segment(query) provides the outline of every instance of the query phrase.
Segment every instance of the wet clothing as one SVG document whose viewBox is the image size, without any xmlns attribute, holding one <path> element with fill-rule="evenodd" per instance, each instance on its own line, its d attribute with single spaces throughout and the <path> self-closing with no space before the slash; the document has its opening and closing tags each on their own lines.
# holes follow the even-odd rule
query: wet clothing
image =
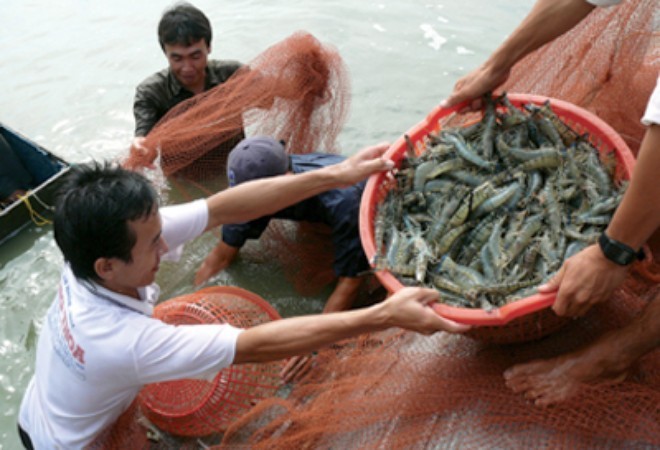
<svg viewBox="0 0 660 450">
<path fill-rule="evenodd" d="M 183 87 L 172 73 L 170 69 L 166 68 L 145 79 L 137 88 L 134 100 L 135 136 L 146 136 L 160 119 L 172 108 L 178 104 L 194 96 L 194 94 Z M 231 60 L 209 60 L 207 64 L 205 86 L 205 91 L 225 82 L 243 65 L 239 62 Z"/>
<path fill-rule="evenodd" d="M 264 231 L 272 218 L 324 223 L 332 228 L 332 238 L 334 246 L 335 258 L 333 266 L 336 276 L 353 277 L 368 269 L 369 265 L 361 245 L 359 233 L 359 213 L 360 203 L 365 184 L 364 181 L 347 188 L 330 190 L 286 208 L 270 216 L 265 216 L 243 224 L 227 224 L 222 227 L 222 241 L 229 245 L 238 248 L 242 247 L 248 239 L 258 239 Z M 341 162 L 345 157 L 330 154 L 313 153 L 302 155 L 290 155 L 290 170 L 296 174 L 315 170 Z"/>
<path fill-rule="evenodd" d="M 97 283 L 79 280 L 66 264 L 55 298 L 46 315 L 38 341 L 35 373 L 26 389 L 19 412 L 19 426 L 25 431 L 35 448 L 42 449 L 60 448 L 79 449 L 89 444 L 127 409 L 145 384 L 185 378 L 208 378 L 233 362 L 239 330 L 229 325 L 170 325 L 152 317 L 153 307 L 158 299 L 160 289 L 156 283 L 138 289 L 140 300 L 107 289 Z M 182 244 L 200 235 L 208 224 L 208 209 L 205 199 L 189 203 L 161 208 L 162 236 L 171 250 L 166 256 L 170 259 L 179 256 Z"/>
</svg>

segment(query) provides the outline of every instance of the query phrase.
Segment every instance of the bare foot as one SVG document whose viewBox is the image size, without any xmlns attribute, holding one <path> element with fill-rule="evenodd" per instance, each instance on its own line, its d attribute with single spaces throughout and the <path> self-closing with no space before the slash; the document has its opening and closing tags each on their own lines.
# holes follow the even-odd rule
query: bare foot
<svg viewBox="0 0 660 450">
<path fill-rule="evenodd" d="M 522 393 L 537 406 L 545 406 L 564 401 L 576 395 L 585 384 L 601 383 L 605 382 L 609 384 L 618 383 L 623 381 L 632 362 L 624 352 L 617 352 L 622 347 L 616 344 L 615 337 L 609 335 L 600 339 L 593 344 L 579 351 L 546 360 L 539 360 L 517 365 L 504 372 L 505 384 L 516 393 Z"/>
</svg>

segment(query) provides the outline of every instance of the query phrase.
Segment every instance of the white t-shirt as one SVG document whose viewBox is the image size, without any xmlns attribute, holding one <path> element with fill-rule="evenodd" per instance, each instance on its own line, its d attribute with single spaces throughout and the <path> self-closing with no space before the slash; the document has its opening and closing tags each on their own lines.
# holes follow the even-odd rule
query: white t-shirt
<svg viewBox="0 0 660 450">
<path fill-rule="evenodd" d="M 647 126 L 653 124 L 660 125 L 660 72 L 657 79 L 656 86 L 651 96 L 646 109 L 644 116 L 642 118 L 642 123 Z"/>
<path fill-rule="evenodd" d="M 139 290 L 140 300 L 113 292 L 97 284 L 79 281 L 67 265 L 63 271 L 56 298 L 47 313 L 38 343 L 35 373 L 24 395 L 19 415 L 19 424 L 30 436 L 36 449 L 67 448 L 81 448 L 88 444 L 129 406 L 144 384 L 175 379 L 208 377 L 233 362 L 237 338 L 242 330 L 228 325 L 202 325 L 172 326 L 151 317 L 154 305 L 158 299 L 159 289 L 155 283 Z M 185 242 L 200 235 L 208 223 L 208 209 L 204 199 L 189 203 L 161 209 L 164 239 L 170 248 L 177 249 Z"/>
</svg>

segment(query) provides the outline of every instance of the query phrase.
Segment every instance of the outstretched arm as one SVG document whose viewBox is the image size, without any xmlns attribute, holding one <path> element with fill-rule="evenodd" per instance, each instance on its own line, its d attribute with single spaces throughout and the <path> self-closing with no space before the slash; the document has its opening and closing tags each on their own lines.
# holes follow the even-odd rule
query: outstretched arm
<svg viewBox="0 0 660 450">
<path fill-rule="evenodd" d="M 494 90 L 506 81 L 513 66 L 525 56 L 561 35 L 575 26 L 593 10 L 595 6 L 584 0 L 538 0 L 530 12 L 514 31 L 494 52 L 482 65 L 457 81 L 452 94 L 441 104 L 446 107 L 450 107 L 467 100 L 479 99 L 483 94 Z"/>
<path fill-rule="evenodd" d="M 307 353 L 336 341 L 364 333 L 381 330 L 391 327 L 398 327 L 426 334 L 431 334 L 438 331 L 463 332 L 470 328 L 466 325 L 462 325 L 440 317 L 432 309 L 428 304 L 439 299 L 439 294 L 436 290 L 421 288 L 403 288 L 385 301 L 371 307 L 357 310 L 306 316 L 273 321 L 250 328 L 239 335 L 234 363 L 261 362 L 270 361 Z"/>
<path fill-rule="evenodd" d="M 226 223 L 241 223 L 274 213 L 286 207 L 330 189 L 345 187 L 367 178 L 371 174 L 391 169 L 394 165 L 391 160 L 385 160 L 382 156 L 388 146 L 386 142 L 364 149 L 338 164 L 300 174 L 279 176 L 250 181 L 220 192 L 208 198 L 209 219 L 206 231 Z"/>
<path fill-rule="evenodd" d="M 657 173 L 660 168 L 660 125 L 651 125 L 647 130 L 641 145 L 637 160 L 629 186 L 606 231 L 608 236 L 629 246 L 634 249 L 639 249 L 660 226 L 660 206 L 658 202 L 660 195 L 660 185 L 657 181 Z M 618 265 L 608 260 L 597 245 L 593 245 L 566 260 L 557 275 L 547 284 L 538 289 L 542 292 L 557 291 L 557 298 L 552 308 L 558 315 L 573 316 L 583 315 L 591 306 L 606 299 L 616 287 L 622 283 L 630 267 Z"/>
</svg>

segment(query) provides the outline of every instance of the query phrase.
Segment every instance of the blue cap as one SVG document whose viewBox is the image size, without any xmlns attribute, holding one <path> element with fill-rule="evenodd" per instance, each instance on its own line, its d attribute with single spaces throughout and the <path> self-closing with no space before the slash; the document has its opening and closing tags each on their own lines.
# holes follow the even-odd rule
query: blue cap
<svg viewBox="0 0 660 450">
<path fill-rule="evenodd" d="M 257 179 L 285 174 L 289 167 L 289 159 L 284 147 L 284 143 L 267 136 L 258 136 L 245 139 L 238 143 L 230 153 L 228 158 L 227 173 L 230 186 L 234 186 L 244 182 Z"/>
</svg>

